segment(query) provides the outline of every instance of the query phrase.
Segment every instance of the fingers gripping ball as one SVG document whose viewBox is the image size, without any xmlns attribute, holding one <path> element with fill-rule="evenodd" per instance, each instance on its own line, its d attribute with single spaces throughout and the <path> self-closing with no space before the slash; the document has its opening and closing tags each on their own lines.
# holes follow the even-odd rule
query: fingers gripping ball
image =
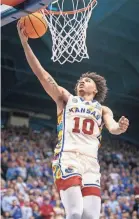
<svg viewBox="0 0 139 219">
<path fill-rule="evenodd" d="M 28 16 L 24 17 L 21 18 L 20 21 L 22 25 L 22 22 L 25 27 L 25 31 L 28 37 L 31 38 L 39 38 L 41 37 L 46 33 L 48 26 L 42 14 L 38 12 L 34 12 L 36 13 L 29 14 Z"/>
</svg>

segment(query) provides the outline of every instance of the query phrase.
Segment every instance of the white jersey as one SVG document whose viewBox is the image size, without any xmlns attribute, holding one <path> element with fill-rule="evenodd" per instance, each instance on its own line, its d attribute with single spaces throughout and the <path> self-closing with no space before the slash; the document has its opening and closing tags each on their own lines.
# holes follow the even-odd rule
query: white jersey
<svg viewBox="0 0 139 219">
<path fill-rule="evenodd" d="M 100 145 L 101 134 L 102 126 L 102 107 L 100 103 L 95 100 L 91 101 L 86 101 L 82 98 L 77 96 L 70 96 L 70 97 L 66 105 L 64 110 L 62 112 L 58 117 L 58 123 L 57 127 L 58 137 L 58 143 L 55 150 L 55 154 L 58 154 L 64 151 L 74 151 L 88 155 L 97 158 L 98 149 Z"/>
</svg>

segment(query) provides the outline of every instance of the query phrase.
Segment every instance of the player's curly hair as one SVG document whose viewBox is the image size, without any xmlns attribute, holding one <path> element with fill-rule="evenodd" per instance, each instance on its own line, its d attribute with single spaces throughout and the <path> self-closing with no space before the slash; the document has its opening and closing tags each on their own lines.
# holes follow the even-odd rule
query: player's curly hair
<svg viewBox="0 0 139 219">
<path fill-rule="evenodd" d="M 82 75 L 78 81 L 77 82 L 75 88 L 75 92 L 77 95 L 77 87 L 80 80 L 87 77 L 88 78 L 92 79 L 95 83 L 98 91 L 98 93 L 96 94 L 94 99 L 101 103 L 104 102 L 108 90 L 105 78 L 99 75 L 94 72 L 89 72 L 82 74 Z"/>
</svg>

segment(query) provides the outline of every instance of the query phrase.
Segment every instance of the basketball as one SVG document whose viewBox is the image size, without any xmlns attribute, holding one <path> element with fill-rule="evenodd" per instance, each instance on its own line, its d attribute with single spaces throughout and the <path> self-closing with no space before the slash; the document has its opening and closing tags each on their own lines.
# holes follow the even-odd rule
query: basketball
<svg viewBox="0 0 139 219">
<path fill-rule="evenodd" d="M 48 26 L 42 14 L 38 12 L 34 12 L 36 13 L 29 14 L 28 16 L 24 17 L 23 16 L 20 20 L 20 22 L 24 24 L 26 33 L 27 34 L 29 38 L 33 38 L 33 39 L 42 37 L 46 32 L 48 27 Z"/>
<path fill-rule="evenodd" d="M 1 0 L 1 4 L 3 4 L 11 6 L 15 6 L 24 2 L 26 0 Z"/>
</svg>

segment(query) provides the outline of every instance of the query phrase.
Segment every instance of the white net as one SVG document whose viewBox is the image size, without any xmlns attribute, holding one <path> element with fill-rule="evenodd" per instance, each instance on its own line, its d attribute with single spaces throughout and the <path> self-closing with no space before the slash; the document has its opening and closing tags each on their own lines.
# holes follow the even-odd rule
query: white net
<svg viewBox="0 0 139 219">
<path fill-rule="evenodd" d="M 44 15 L 49 27 L 52 37 L 52 57 L 51 59 L 55 62 L 57 61 L 61 64 L 65 64 L 63 63 L 68 62 L 72 63 L 76 61 L 80 62 L 85 58 L 89 58 L 88 51 L 87 53 L 86 38 L 86 33 L 88 25 L 89 20 L 91 16 L 93 10 L 97 4 L 96 0 L 58 0 L 50 6 L 49 9 L 45 9 L 45 11 L 43 11 Z M 66 6 L 72 10 L 65 11 Z M 55 11 L 51 10 L 51 8 L 55 8 L 54 7 L 59 11 Z"/>
</svg>

